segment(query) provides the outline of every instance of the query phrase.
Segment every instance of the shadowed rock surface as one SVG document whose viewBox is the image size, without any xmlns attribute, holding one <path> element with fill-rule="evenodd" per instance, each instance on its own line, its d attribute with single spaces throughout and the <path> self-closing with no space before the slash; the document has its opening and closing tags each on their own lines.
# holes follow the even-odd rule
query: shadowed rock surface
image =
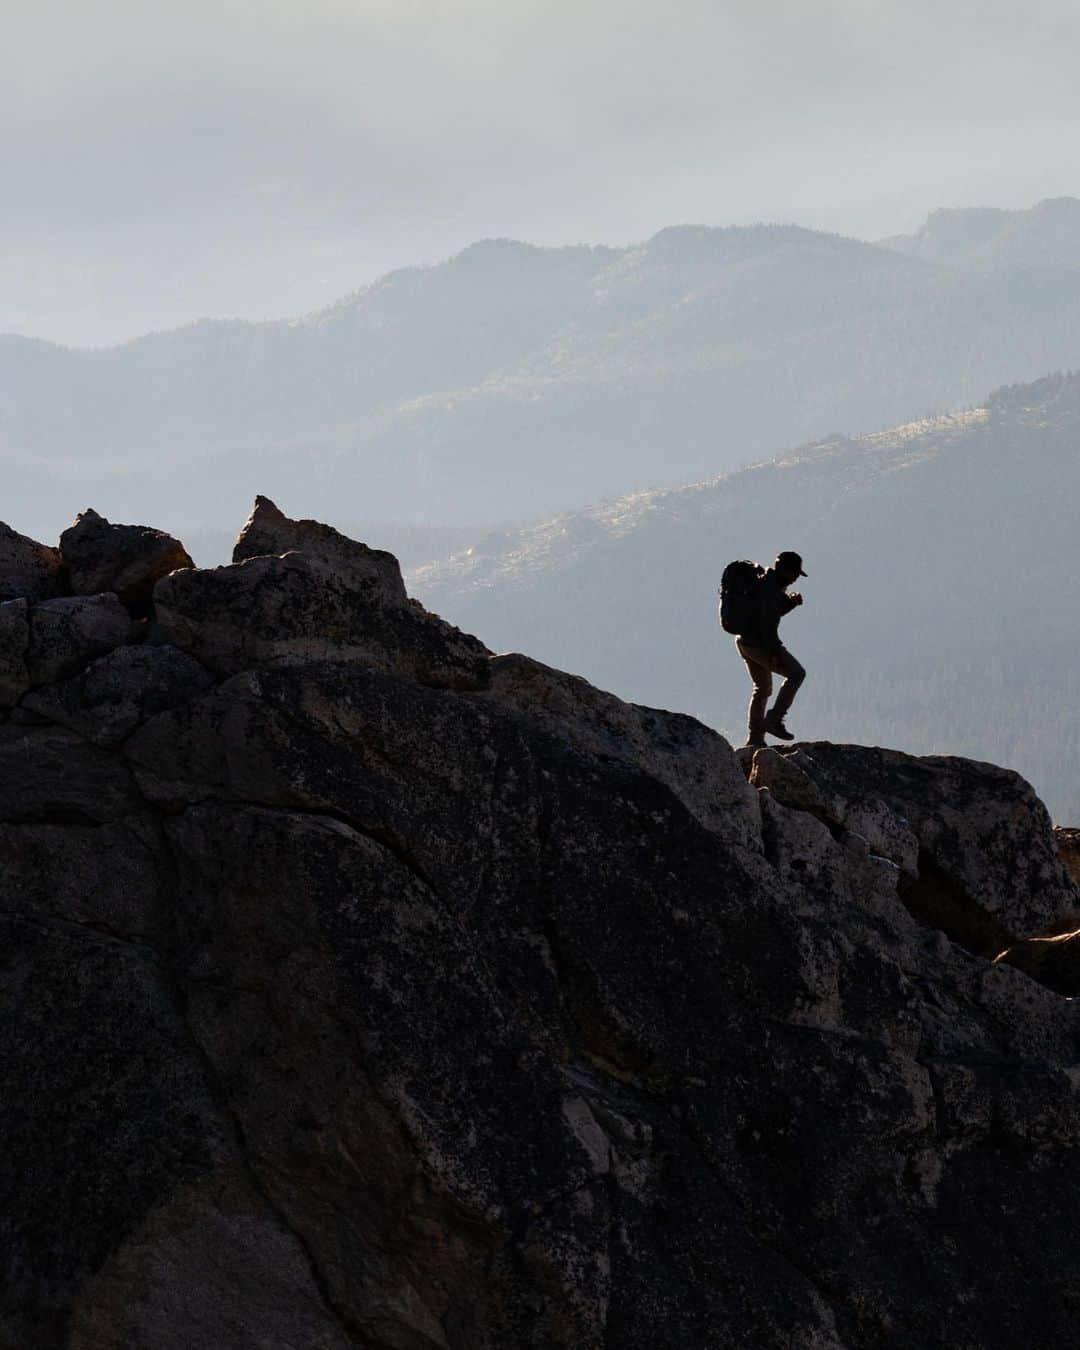
<svg viewBox="0 0 1080 1350">
<path fill-rule="evenodd" d="M 1038 937 L 1079 907 L 1044 810 L 1022 779 L 986 764 L 823 743 L 760 752 L 743 765 L 723 739 L 684 715 L 637 707 L 518 654 L 498 656 L 405 598 L 391 559 L 260 501 L 231 566 L 162 577 L 146 621 L 116 629 L 109 653 L 81 646 L 31 693 L 17 671 L 41 612 L 62 602 L 0 604 L 0 672 L 10 708 L 0 729 L 4 1134 L 0 1346 L 89 1350 L 302 1347 L 306 1350 L 656 1350 L 660 1347 L 1003 1347 L 1071 1343 L 1078 1305 L 1080 1058 L 1074 1005 L 991 952 Z"/>
</svg>

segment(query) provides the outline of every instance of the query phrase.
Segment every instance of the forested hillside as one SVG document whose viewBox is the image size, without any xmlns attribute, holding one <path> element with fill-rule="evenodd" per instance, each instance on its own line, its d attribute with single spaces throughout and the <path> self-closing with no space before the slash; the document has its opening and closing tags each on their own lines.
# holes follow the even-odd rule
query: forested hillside
<svg viewBox="0 0 1080 1350">
<path fill-rule="evenodd" d="M 742 555 L 769 561 L 779 549 L 797 549 L 806 559 L 805 607 L 785 620 L 784 636 L 810 673 L 789 722 L 800 737 L 889 744 L 914 752 L 955 752 L 1010 765 L 1032 780 L 1061 823 L 1080 821 L 1080 731 L 1075 714 L 1080 690 L 1075 654 L 1080 595 L 1080 546 L 1074 510 L 1080 495 L 1080 376 L 1069 375 L 999 390 L 979 408 L 856 439 L 830 438 L 757 466 L 679 490 L 637 494 L 517 532 L 490 535 L 451 561 L 415 571 L 409 584 L 425 603 L 501 649 L 522 649 L 636 701 L 690 712 L 740 740 L 748 683 L 741 663 L 716 621 L 715 592 L 724 563 Z"/>
<path fill-rule="evenodd" d="M 502 240 L 477 244 L 442 265 L 400 271 L 322 313 L 280 323 L 205 322 L 107 350 L 79 352 L 15 337 L 0 338 L 0 448 L 26 529 L 50 537 L 90 501 L 116 519 L 136 518 L 168 501 L 168 525 L 183 533 L 225 527 L 243 513 L 254 484 L 303 512 L 339 520 L 439 526 L 519 521 L 649 486 L 672 486 L 736 467 L 791 444 L 836 432 L 852 434 L 976 402 L 993 385 L 1080 364 L 1080 274 L 1066 250 L 1043 266 L 968 268 L 790 226 L 716 228 L 670 228 L 635 247 L 542 249 Z"/>
</svg>

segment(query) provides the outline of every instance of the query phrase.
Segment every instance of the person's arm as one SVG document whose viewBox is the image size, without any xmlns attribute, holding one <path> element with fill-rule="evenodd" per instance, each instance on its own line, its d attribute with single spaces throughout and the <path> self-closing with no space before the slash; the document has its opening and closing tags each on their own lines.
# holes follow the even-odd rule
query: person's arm
<svg viewBox="0 0 1080 1350">
<path fill-rule="evenodd" d="M 784 594 L 782 613 L 786 614 L 803 603 L 803 598 L 801 594 L 797 593 Z"/>
</svg>

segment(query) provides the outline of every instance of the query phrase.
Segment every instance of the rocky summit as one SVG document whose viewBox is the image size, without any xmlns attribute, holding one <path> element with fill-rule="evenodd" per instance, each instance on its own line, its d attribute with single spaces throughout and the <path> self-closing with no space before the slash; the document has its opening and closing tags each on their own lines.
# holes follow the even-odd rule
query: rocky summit
<svg viewBox="0 0 1080 1350">
<path fill-rule="evenodd" d="M 739 753 L 693 718 L 628 704 L 520 654 L 497 655 L 407 598 L 395 559 L 259 500 L 228 567 L 195 570 L 175 539 L 85 513 L 54 550 L 0 527 L 0 832 L 3 1109 L 0 1344 L 13 1350 L 642 1350 L 1046 1347 L 1073 1344 L 1080 1307 L 1080 1079 L 1077 849 L 1017 774 L 973 761 L 823 743 Z"/>
</svg>

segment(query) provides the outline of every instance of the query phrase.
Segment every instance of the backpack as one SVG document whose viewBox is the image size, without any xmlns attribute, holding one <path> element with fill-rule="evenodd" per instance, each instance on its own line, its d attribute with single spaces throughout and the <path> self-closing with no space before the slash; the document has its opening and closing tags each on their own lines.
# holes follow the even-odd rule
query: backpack
<svg viewBox="0 0 1080 1350">
<path fill-rule="evenodd" d="M 759 564 L 746 560 L 738 560 L 727 564 L 722 575 L 720 590 L 720 623 L 725 632 L 737 635 L 753 630 L 757 622 L 757 599 L 759 582 L 766 570 Z"/>
</svg>

